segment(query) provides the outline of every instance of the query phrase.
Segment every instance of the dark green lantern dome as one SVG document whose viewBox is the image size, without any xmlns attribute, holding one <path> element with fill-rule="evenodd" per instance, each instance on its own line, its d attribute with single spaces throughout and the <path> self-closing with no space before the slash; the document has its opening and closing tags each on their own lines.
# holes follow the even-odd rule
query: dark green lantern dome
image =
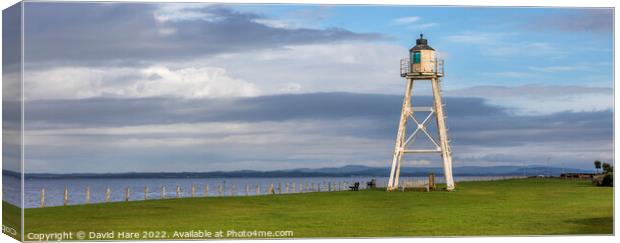
<svg viewBox="0 0 620 243">
<path fill-rule="evenodd" d="M 433 50 L 434 52 L 434 49 L 428 45 L 428 40 L 424 38 L 423 39 L 423 34 L 420 34 L 420 38 L 416 40 L 416 45 L 409 50 L 411 51 L 428 50 Z"/>
</svg>

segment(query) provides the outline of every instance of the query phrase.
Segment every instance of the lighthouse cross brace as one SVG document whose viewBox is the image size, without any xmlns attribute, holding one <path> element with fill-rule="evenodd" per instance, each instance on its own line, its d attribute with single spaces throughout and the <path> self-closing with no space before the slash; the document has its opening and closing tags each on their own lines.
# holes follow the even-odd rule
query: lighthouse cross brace
<svg viewBox="0 0 620 243">
<path fill-rule="evenodd" d="M 415 140 L 416 137 L 421 130 L 437 148 L 441 147 L 429 133 L 426 128 L 432 117 L 434 117 L 435 113 L 432 107 L 423 107 L 417 108 L 411 107 L 407 110 L 407 114 L 417 126 L 417 127 L 414 131 L 407 139 L 404 143 L 405 146 L 412 144 Z M 415 118 L 414 113 L 416 111 L 426 111 L 430 113 L 427 116 L 421 123 Z M 416 150 L 405 150 L 404 153 L 412 153 Z"/>
<path fill-rule="evenodd" d="M 410 75 L 406 75 L 407 83 L 396 141 L 391 168 L 390 178 L 389 178 L 387 190 L 396 190 L 399 185 L 400 169 L 404 154 L 411 153 L 440 153 L 443 161 L 444 175 L 446 183 L 446 189 L 449 191 L 454 190 L 454 183 L 452 175 L 452 164 L 451 151 L 449 145 L 446 125 L 445 124 L 445 118 L 441 96 L 439 75 L 433 75 L 416 76 Z M 411 100 L 412 97 L 413 85 L 415 81 L 430 81 L 431 83 L 434 103 L 432 107 L 414 107 Z M 422 131 L 432 144 L 436 146 L 436 149 L 408 149 L 408 147 L 412 147 L 416 138 Z M 438 142 L 427 130 L 429 123 L 434 119 L 436 123 L 439 140 Z M 413 121 L 417 127 L 408 137 L 406 133 L 409 118 Z M 413 116 L 415 112 L 429 112 L 425 119 L 421 122 Z"/>
</svg>

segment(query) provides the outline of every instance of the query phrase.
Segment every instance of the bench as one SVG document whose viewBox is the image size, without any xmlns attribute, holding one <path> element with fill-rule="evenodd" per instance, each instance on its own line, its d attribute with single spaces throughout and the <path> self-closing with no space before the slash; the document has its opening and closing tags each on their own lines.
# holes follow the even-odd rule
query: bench
<svg viewBox="0 0 620 243">
<path fill-rule="evenodd" d="M 353 191 L 358 191 L 359 189 L 360 182 L 359 184 L 359 182 L 355 182 L 353 186 L 349 186 L 350 190 Z"/>
<path fill-rule="evenodd" d="M 418 190 L 429 191 L 432 189 L 430 183 L 424 180 L 405 180 L 400 183 L 399 188 L 400 191 L 413 190 Z"/>
<path fill-rule="evenodd" d="M 367 188 L 374 189 L 376 188 L 376 181 L 375 179 L 371 179 L 371 181 L 367 182 Z"/>
</svg>

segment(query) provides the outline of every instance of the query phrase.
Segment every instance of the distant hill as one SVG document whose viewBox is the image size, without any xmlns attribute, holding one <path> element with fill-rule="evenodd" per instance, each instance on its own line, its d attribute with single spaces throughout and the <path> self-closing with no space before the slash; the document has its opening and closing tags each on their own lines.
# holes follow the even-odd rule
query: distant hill
<svg viewBox="0 0 620 243">
<path fill-rule="evenodd" d="M 273 177 L 341 177 L 370 176 L 383 177 L 388 176 L 390 172 L 390 168 L 386 167 L 371 167 L 359 165 L 348 165 L 343 167 L 321 168 L 313 169 L 305 168 L 285 170 L 267 171 L 244 170 L 236 171 L 191 172 L 150 172 L 146 173 L 142 172 L 116 173 L 79 173 L 61 174 L 39 173 L 29 173 L 25 175 L 26 179 L 39 178 L 152 178 L 231 178 L 254 177 L 270 178 Z M 454 176 L 499 176 L 524 175 L 524 171 L 527 176 L 543 175 L 548 175 L 557 176 L 564 172 L 592 173 L 593 171 L 589 170 L 540 166 L 536 165 L 525 168 L 520 166 L 465 166 L 453 168 Z M 439 176 L 443 176 L 443 169 L 440 167 L 401 167 L 401 176 L 424 176 L 431 172 L 435 173 Z M 3 175 L 19 177 L 19 173 L 7 170 L 3 170 Z"/>
</svg>

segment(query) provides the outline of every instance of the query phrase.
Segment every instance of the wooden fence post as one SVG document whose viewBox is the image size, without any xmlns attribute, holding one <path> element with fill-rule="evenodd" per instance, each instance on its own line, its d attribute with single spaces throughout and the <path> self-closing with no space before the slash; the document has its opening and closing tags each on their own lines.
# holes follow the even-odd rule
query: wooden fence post
<svg viewBox="0 0 620 243">
<path fill-rule="evenodd" d="M 129 201 L 130 193 L 130 187 L 126 187 L 125 194 L 125 200 L 126 202 Z"/>
<path fill-rule="evenodd" d="M 223 192 L 223 187 L 221 183 L 219 186 L 218 184 L 218 195 L 221 196 L 222 196 Z"/>
<path fill-rule="evenodd" d="M 165 186 L 162 186 L 161 189 L 161 199 L 165 199 Z"/>
<path fill-rule="evenodd" d="M 63 205 L 66 206 L 68 201 L 68 187 L 65 187 L 64 191 L 64 195 L 63 200 L 64 198 L 63 202 Z"/>
<path fill-rule="evenodd" d="M 181 190 L 180 186 L 178 184 L 176 187 L 176 198 L 180 198 Z"/>
<path fill-rule="evenodd" d="M 246 184 L 246 188 L 245 195 L 248 196 L 249 196 L 250 185 L 248 184 Z"/>
<path fill-rule="evenodd" d="M 196 187 L 195 189 L 195 184 L 192 184 L 191 189 L 191 197 L 195 197 Z"/>
<path fill-rule="evenodd" d="M 109 202 L 110 200 L 110 188 L 109 185 L 106 189 L 105 194 L 105 202 Z"/>
<path fill-rule="evenodd" d="M 257 196 L 260 195 L 260 184 L 257 184 L 256 187 L 256 194 Z"/>
<path fill-rule="evenodd" d="M 280 194 L 282 193 L 282 186 L 280 181 L 278 184 L 277 190 L 279 195 Z"/>
<path fill-rule="evenodd" d="M 45 207 L 45 188 L 41 188 L 40 201 L 40 206 L 41 208 Z"/>
<path fill-rule="evenodd" d="M 428 182 L 429 188 L 430 190 L 434 190 L 435 188 L 435 174 L 433 173 L 429 173 L 428 176 Z"/>
<path fill-rule="evenodd" d="M 231 187 L 231 196 L 236 196 L 236 184 L 232 184 Z"/>
<path fill-rule="evenodd" d="M 269 194 L 275 194 L 274 185 L 275 184 L 271 183 L 269 189 Z"/>
<path fill-rule="evenodd" d="M 207 197 L 208 197 L 209 190 L 209 186 L 207 183 L 205 186 L 204 196 Z"/>
<path fill-rule="evenodd" d="M 90 188 L 88 185 L 86 188 L 86 196 L 85 194 L 86 200 L 85 199 L 87 205 L 88 204 L 90 203 Z"/>
<path fill-rule="evenodd" d="M 145 186 L 144 189 L 144 200 L 148 200 L 148 196 L 149 190 L 148 186 Z"/>
</svg>

